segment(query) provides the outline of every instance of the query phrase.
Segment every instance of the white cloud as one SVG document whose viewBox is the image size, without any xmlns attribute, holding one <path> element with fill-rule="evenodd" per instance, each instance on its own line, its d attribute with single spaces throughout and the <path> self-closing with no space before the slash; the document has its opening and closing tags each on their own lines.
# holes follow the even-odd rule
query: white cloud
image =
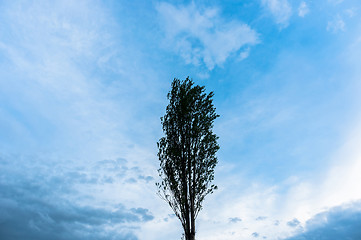
<svg viewBox="0 0 361 240">
<path fill-rule="evenodd" d="M 275 22 L 283 28 L 288 26 L 290 17 L 291 17 L 292 13 L 292 8 L 288 1 L 286 0 L 262 0 L 262 5 L 268 9 L 273 16 L 275 20 Z"/>
<path fill-rule="evenodd" d="M 320 238 L 332 240 L 345 239 L 359 239 L 361 233 L 361 229 L 359 225 L 361 218 L 361 201 L 356 202 L 342 205 L 317 214 L 311 219 L 306 222 L 305 228 L 300 230 L 300 233 L 293 237 L 286 239 L 289 240 L 314 239 L 320 239 Z"/>
<path fill-rule="evenodd" d="M 322 204 L 330 207 L 339 205 L 345 202 L 361 199 L 361 150 L 359 147 L 359 142 L 361 138 L 361 125 L 354 127 L 352 131 L 345 141 L 343 146 L 338 150 L 334 157 L 334 162 L 327 174 L 326 179 L 323 185 L 321 185 L 322 192 L 321 199 L 323 199 Z"/>
<path fill-rule="evenodd" d="M 344 145 L 337 150 L 333 156 L 333 162 L 326 172 L 327 173 L 322 173 L 317 177 L 307 180 L 303 180 L 293 183 L 285 199 L 286 203 L 282 209 L 284 211 L 290 216 L 290 214 L 299 219 L 303 226 L 307 225 L 312 217 L 320 213 L 336 207 L 349 204 L 361 200 L 361 177 L 360 173 L 361 169 L 361 150 L 359 147 L 359 142 L 361 135 L 361 128 L 360 126 L 353 129 L 352 133 L 346 138 Z M 293 233 L 298 234 L 299 230 Z"/>
<path fill-rule="evenodd" d="M 357 9 L 358 8 L 353 7 L 345 10 L 344 9 L 345 14 L 349 17 L 352 18 L 356 15 Z"/>
<path fill-rule="evenodd" d="M 303 17 L 309 13 L 309 9 L 307 4 L 305 3 L 307 2 L 302 1 L 304 2 L 301 2 L 299 7 L 298 10 L 298 15 L 301 17 Z"/>
<path fill-rule="evenodd" d="M 326 27 L 327 31 L 329 31 L 335 33 L 342 31 L 345 31 L 345 23 L 341 16 L 339 15 L 337 15 L 333 20 L 329 21 L 328 20 L 327 29 Z"/>
<path fill-rule="evenodd" d="M 245 59 L 249 56 L 250 52 L 250 48 L 249 47 L 247 48 L 243 51 L 240 53 L 239 58 L 240 60 L 244 60 Z"/>
<path fill-rule="evenodd" d="M 246 24 L 234 20 L 228 21 L 222 18 L 218 10 L 213 8 L 209 8 L 202 10 L 198 9 L 194 3 L 187 6 L 182 6 L 178 7 L 167 3 L 161 3 L 156 7 L 161 19 L 161 23 L 165 30 L 167 44 L 176 52 L 181 55 L 187 64 L 192 64 L 198 66 L 204 64 L 211 71 L 216 65 L 220 66 L 233 54 L 239 51 L 244 45 L 255 45 L 258 41 L 257 33 Z"/>
</svg>

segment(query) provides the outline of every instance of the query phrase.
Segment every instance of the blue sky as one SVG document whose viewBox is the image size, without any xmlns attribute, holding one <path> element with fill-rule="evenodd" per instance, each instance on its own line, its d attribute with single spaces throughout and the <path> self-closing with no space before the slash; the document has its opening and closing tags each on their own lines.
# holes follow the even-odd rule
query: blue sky
<svg viewBox="0 0 361 240">
<path fill-rule="evenodd" d="M 157 173 L 158 164 L 156 142 L 162 135 L 160 118 L 164 113 L 172 79 L 190 77 L 198 84 L 215 93 L 214 102 L 220 116 L 213 129 L 220 138 L 219 163 L 216 169 L 215 181 L 219 189 L 207 198 L 197 221 L 199 240 L 280 239 L 360 239 L 361 205 L 361 151 L 359 144 L 361 137 L 361 3 L 357 0 L 339 0 L 179 1 L 85 1 L 1 1 L 0 7 L 0 235 L 2 239 L 55 239 L 138 239 L 157 240 L 180 239 L 182 227 L 167 205 L 156 194 L 155 182 L 159 180 Z"/>
</svg>

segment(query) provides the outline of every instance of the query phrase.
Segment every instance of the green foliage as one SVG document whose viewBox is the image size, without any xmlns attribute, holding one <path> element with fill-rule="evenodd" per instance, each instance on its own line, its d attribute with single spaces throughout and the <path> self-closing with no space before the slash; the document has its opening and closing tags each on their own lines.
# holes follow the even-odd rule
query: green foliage
<svg viewBox="0 0 361 240">
<path fill-rule="evenodd" d="M 213 104 L 213 91 L 206 95 L 204 86 L 194 85 L 193 81 L 188 78 L 183 81 L 175 78 L 172 83 L 172 88 L 168 95 L 169 104 L 166 109 L 166 115 L 161 120 L 165 136 L 160 139 L 158 143 L 158 155 L 160 162 L 159 174 L 162 179 L 157 185 L 159 189 L 159 194 L 170 206 L 173 210 L 175 214 L 180 220 L 184 229 L 186 239 L 194 239 L 195 231 L 195 220 L 202 207 L 202 203 L 206 195 L 212 193 L 217 187 L 211 183 L 214 179 L 214 170 L 217 163 L 216 153 L 219 148 L 217 141 L 218 137 L 212 132 L 213 124 L 214 120 L 220 116 L 215 113 L 215 108 Z"/>
</svg>

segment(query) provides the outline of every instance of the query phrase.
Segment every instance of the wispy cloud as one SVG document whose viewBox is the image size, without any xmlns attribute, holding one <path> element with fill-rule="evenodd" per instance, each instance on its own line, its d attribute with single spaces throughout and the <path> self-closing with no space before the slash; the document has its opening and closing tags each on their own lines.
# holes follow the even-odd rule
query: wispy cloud
<svg viewBox="0 0 361 240">
<path fill-rule="evenodd" d="M 298 10 L 298 14 L 301 18 L 302 17 L 306 16 L 309 12 L 309 8 L 307 4 L 306 5 L 306 1 L 305 3 L 304 1 L 300 3 Z"/>
<path fill-rule="evenodd" d="M 147 209 L 158 202 L 156 196 L 142 205 L 148 190 L 153 193 L 154 179 L 156 172 L 155 162 L 148 161 L 155 156 L 145 147 L 140 149 L 127 131 L 137 132 L 133 124 L 139 124 L 135 119 L 134 114 L 145 109 L 149 102 L 147 92 L 151 87 L 147 88 L 139 83 L 142 70 L 137 71 L 138 78 L 132 77 L 131 64 L 124 60 L 133 58 L 124 54 L 125 48 L 110 34 L 114 29 L 114 20 L 101 3 L 86 1 L 77 2 L 65 1 L 41 2 L 14 2 L 1 3 L 0 26 L 8 33 L 0 35 L 1 78 L 0 85 L 1 104 L 0 105 L 1 153 L 10 153 L 2 155 L 0 161 L 1 169 L 6 172 L 0 180 L 0 207 L 5 214 L 1 216 L 1 235 L 13 239 L 52 239 L 107 239 L 116 237 L 128 239 L 138 239 L 139 235 L 134 230 L 153 221 L 155 216 Z M 144 92 L 141 97 L 127 94 L 130 88 L 135 92 Z M 137 186 L 126 181 L 134 177 Z M 144 138 L 146 133 L 139 128 Z M 127 160 L 118 159 L 119 155 Z M 129 70 L 125 74 L 122 68 Z"/>
<path fill-rule="evenodd" d="M 186 6 L 177 6 L 167 3 L 161 3 L 157 5 L 157 10 L 160 16 L 160 25 L 164 28 L 166 36 L 166 44 L 177 53 L 180 54 L 187 64 L 192 64 L 198 66 L 204 64 L 210 71 L 216 66 L 220 66 L 231 56 L 239 51 L 242 47 L 252 45 L 258 43 L 258 33 L 246 24 L 233 19 L 226 19 L 222 17 L 218 9 L 212 8 L 199 9 L 194 2 Z M 241 54 L 241 58 L 246 58 L 247 54 Z"/>
<path fill-rule="evenodd" d="M 256 218 L 256 221 L 262 221 L 268 218 L 265 216 L 260 216 Z"/>
<path fill-rule="evenodd" d="M 294 218 L 293 220 L 287 222 L 287 225 L 291 227 L 296 227 L 300 225 L 300 221 L 298 219 Z"/>
<path fill-rule="evenodd" d="M 286 28 L 289 24 L 289 20 L 292 14 L 292 8 L 288 1 L 289 0 L 262 0 L 262 4 L 272 15 L 276 23 L 277 24 L 282 28 Z"/>
<path fill-rule="evenodd" d="M 237 217 L 232 217 L 234 218 L 229 218 L 229 222 L 231 223 L 235 223 L 240 222 L 243 220 Z"/>
<path fill-rule="evenodd" d="M 340 15 L 336 15 L 333 20 L 329 21 L 328 21 L 326 29 L 331 32 L 336 33 L 341 31 L 345 31 L 345 23 L 343 19 Z"/>
<path fill-rule="evenodd" d="M 357 8 L 353 7 L 352 7 L 350 8 L 349 8 L 345 10 L 344 11 L 346 15 L 350 18 L 356 17 L 355 16 L 357 13 Z"/>
<path fill-rule="evenodd" d="M 239 59 L 242 60 L 246 59 L 249 55 L 250 53 L 250 47 L 247 47 L 246 49 L 239 54 Z"/>
</svg>

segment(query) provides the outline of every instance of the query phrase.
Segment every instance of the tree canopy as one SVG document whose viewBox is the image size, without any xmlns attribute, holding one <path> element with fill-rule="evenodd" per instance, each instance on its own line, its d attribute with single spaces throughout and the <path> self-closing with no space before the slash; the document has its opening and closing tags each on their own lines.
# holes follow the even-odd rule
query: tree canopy
<svg viewBox="0 0 361 240">
<path fill-rule="evenodd" d="M 157 183 L 159 195 L 167 202 L 181 222 L 186 240 L 194 240 L 196 231 L 195 226 L 195 221 L 202 207 L 202 203 L 206 195 L 211 193 L 218 187 L 210 183 L 214 180 L 214 172 L 217 161 L 216 153 L 219 148 L 217 141 L 218 137 L 212 131 L 214 120 L 220 116 L 216 114 L 213 102 L 213 92 L 205 93 L 205 87 L 196 85 L 191 79 L 187 78 L 184 80 L 174 79 L 171 86 L 171 90 L 167 96 L 169 103 L 166 109 L 166 113 L 161 119 L 164 135 L 158 142 L 158 155 L 160 162 L 159 174 L 162 179 L 162 182 Z"/>
</svg>

